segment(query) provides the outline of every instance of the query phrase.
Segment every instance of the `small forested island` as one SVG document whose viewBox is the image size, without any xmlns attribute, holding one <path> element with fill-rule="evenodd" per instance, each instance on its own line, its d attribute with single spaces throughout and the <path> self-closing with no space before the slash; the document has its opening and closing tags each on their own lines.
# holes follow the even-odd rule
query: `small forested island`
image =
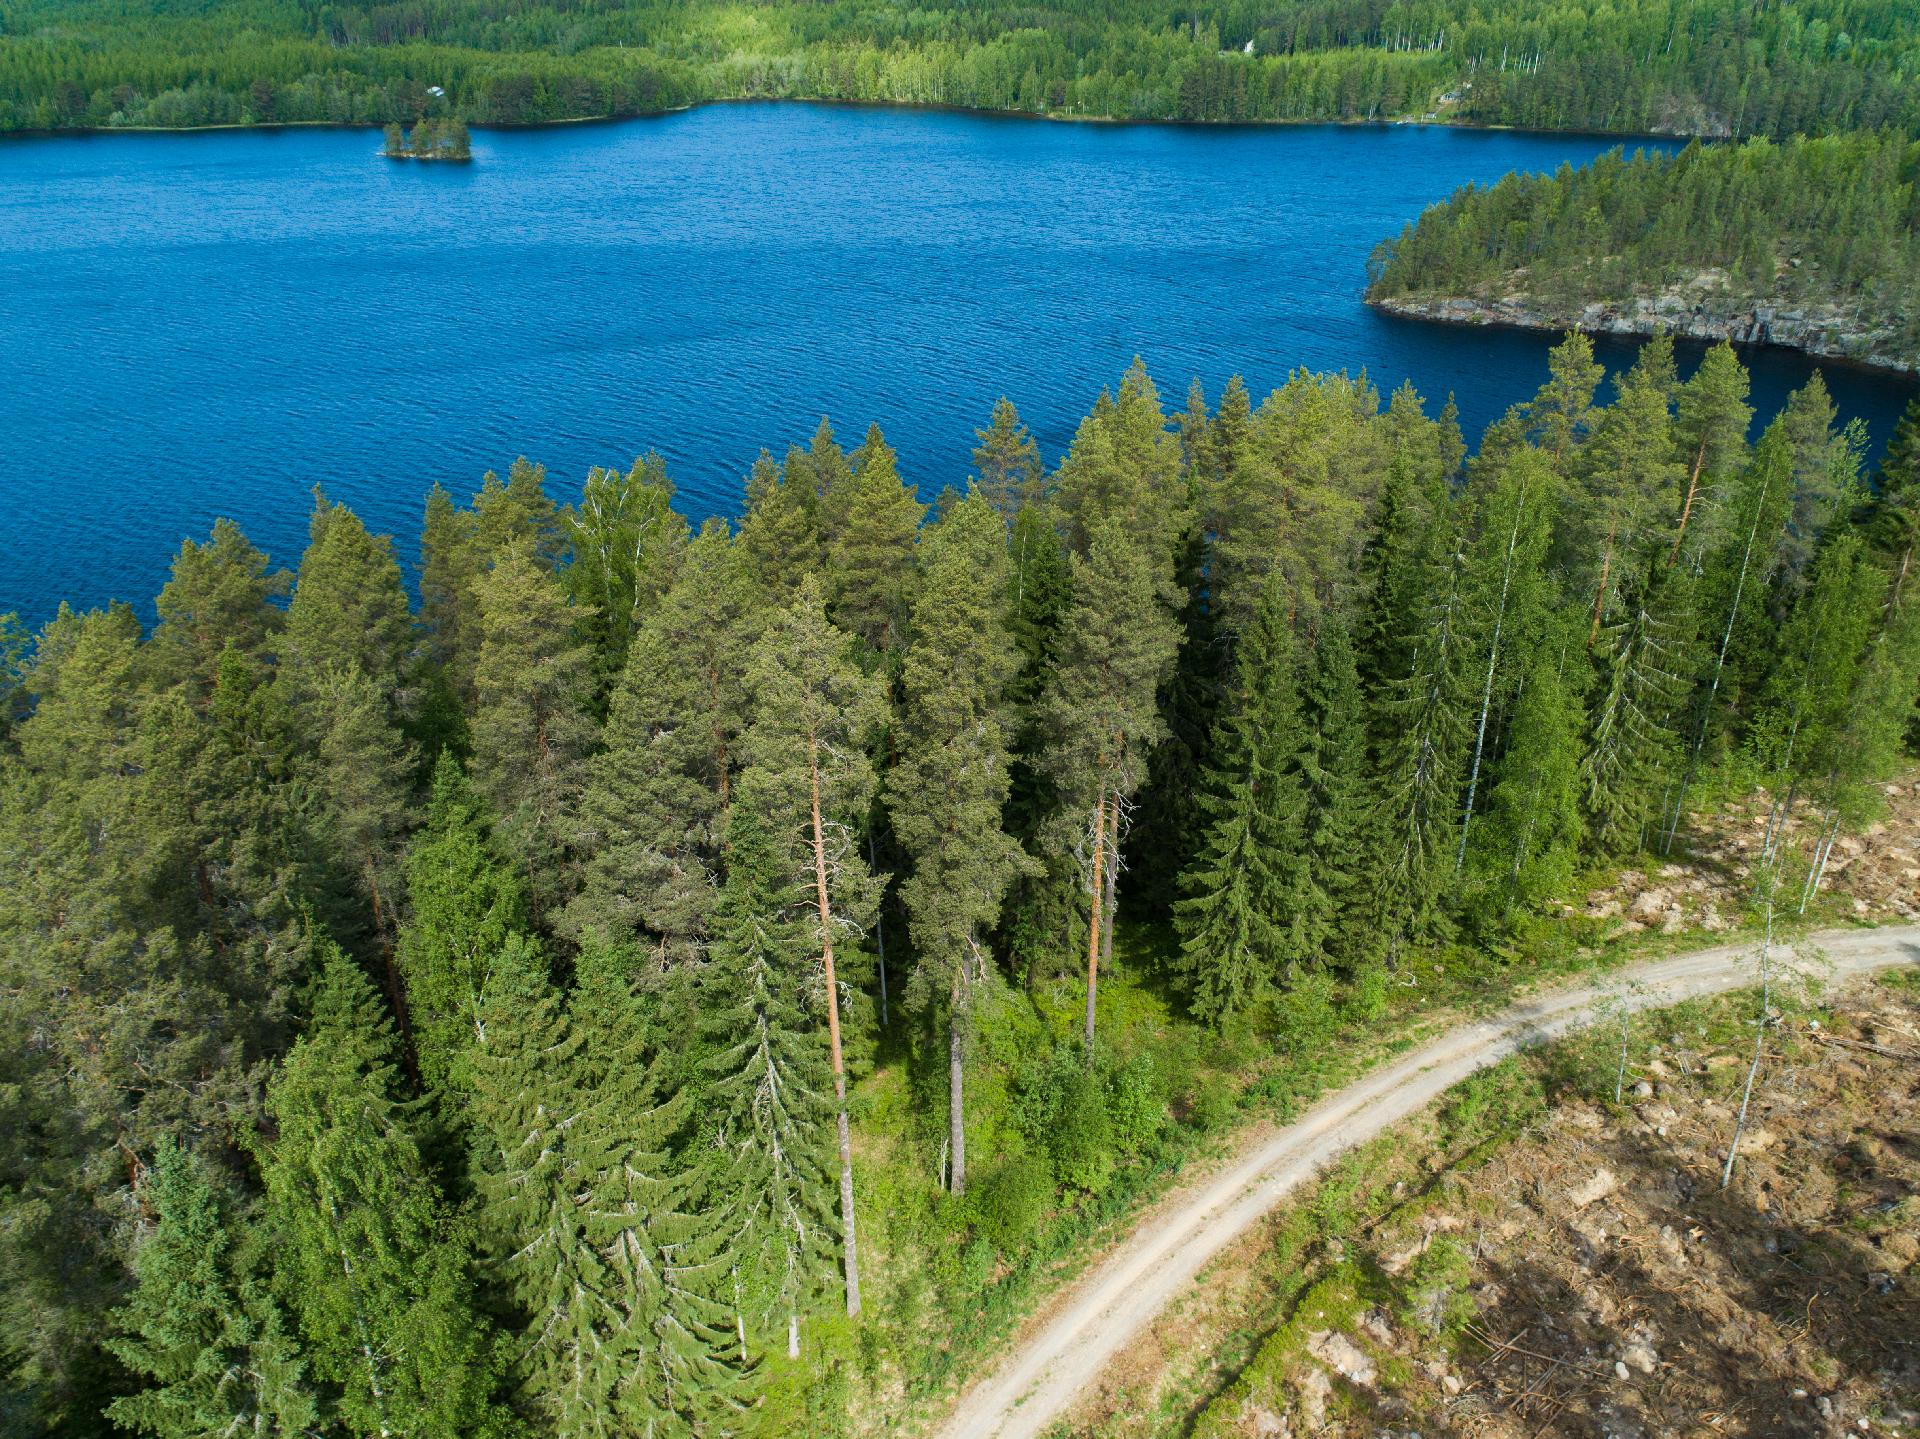
<svg viewBox="0 0 1920 1439">
<path fill-rule="evenodd" d="M 423 112 L 432 77 L 440 77 L 451 113 L 473 124 L 518 124 L 653 113 L 718 99 L 795 98 L 966 107 L 1070 118 L 1202 121 L 1429 120 L 1627 133 L 1745 136 L 1889 126 L 1920 135 L 1920 11 L 1908 0 L 1622 0 L 1604 7 L 1519 0 L 1382 5 L 1376 0 L 1212 0 L 1174 10 L 1150 0 L 934 2 L 909 8 L 776 0 L 618 0 L 587 6 L 547 1 L 513 5 L 510 21 L 482 0 L 404 7 L 364 0 L 315 7 L 227 0 L 176 8 L 116 0 L 12 0 L 0 14 L 0 131 L 305 123 L 379 125 Z"/>
<path fill-rule="evenodd" d="M 1300 373 L 1260 401 L 1239 381 L 1169 412 L 1139 363 L 1096 402 L 1053 469 L 1004 399 L 980 432 L 971 481 L 924 504 L 877 426 L 849 452 L 823 420 L 809 444 L 752 461 L 741 523 L 688 521 L 659 458 L 592 472 L 570 505 L 523 459 L 463 505 L 437 484 L 426 497 L 417 605 L 391 540 L 317 492 L 305 556 L 283 569 L 226 520 L 181 546 L 148 626 L 127 603 L 0 630 L 0 1401 L 11 1434 L 464 1439 L 875 1435 L 924 1420 L 1091 1243 L 1244 1114 L 1297 1105 L 1458 1007 L 1478 1010 L 1528 976 L 1592 963 L 1665 911 L 1588 907 L 1594 887 L 1659 872 L 1715 883 L 1701 928 L 1867 915 L 1826 892 L 1911 769 L 1920 673 L 1920 403 L 1872 476 L 1817 378 L 1749 436 L 1748 374 L 1724 344 L 1684 379 L 1659 339 L 1606 392 L 1588 340 L 1558 346 L 1545 385 L 1468 448 L 1451 413 L 1341 374 Z M 1726 860 L 1709 842 L 1736 801 L 1741 848 Z"/>
<path fill-rule="evenodd" d="M 1639 335 L 1659 333 L 1792 347 L 1815 355 L 1910 371 L 1920 369 L 1920 146 L 1898 133 L 1881 131 L 1738 145 L 1690 145 L 1679 154 L 1616 151 L 1583 168 L 1564 167 L 1551 176 L 1514 174 L 1487 188 L 1467 186 L 1377 249 L 1371 261 L 1367 300 L 1390 313 L 1448 322 Z"/>
<path fill-rule="evenodd" d="M 467 125 L 459 119 L 422 118 L 416 122 L 410 131 L 405 131 L 397 122 L 386 125 L 383 153 L 387 158 L 462 162 L 471 161 L 471 141 Z"/>
</svg>

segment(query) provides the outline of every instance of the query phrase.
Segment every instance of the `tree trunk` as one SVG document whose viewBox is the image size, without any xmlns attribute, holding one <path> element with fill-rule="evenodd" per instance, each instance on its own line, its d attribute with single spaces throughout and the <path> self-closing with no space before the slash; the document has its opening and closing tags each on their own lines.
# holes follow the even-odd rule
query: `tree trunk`
<svg viewBox="0 0 1920 1439">
<path fill-rule="evenodd" d="M 1730 1143 L 1720 1186 L 1722 1190 L 1728 1188 L 1734 1166 L 1738 1145 L 1743 1134 L 1753 1087 L 1763 1053 L 1770 1001 L 1770 957 L 1774 918 L 1774 875 L 1769 869 L 1766 930 L 1761 957 L 1762 994 L 1755 1046 L 1732 1139 Z"/>
<path fill-rule="evenodd" d="M 1088 948 L 1085 1023 L 1085 1043 L 1087 1055 L 1090 1063 L 1095 1036 L 1097 978 L 1101 944 L 1103 918 L 1106 799 L 1103 789 L 1096 804 L 1094 847 L 1092 864 L 1091 901 Z"/>
<path fill-rule="evenodd" d="M 1703 702 L 1701 716 L 1687 770 L 1683 775 L 1675 801 L 1662 852 L 1669 854 L 1690 783 L 1697 773 L 1699 759 L 1703 749 L 1706 729 L 1710 721 L 1713 702 L 1723 675 L 1731 639 L 1750 566 L 1751 556 L 1761 512 L 1764 508 L 1766 495 L 1763 490 L 1743 552 L 1743 558 L 1729 615 L 1716 661 L 1716 666 L 1708 694 Z"/>
<path fill-rule="evenodd" d="M 421 1080 L 405 988 L 397 968 L 394 947 L 386 921 L 382 897 L 375 869 L 370 860 L 364 867 L 370 892 L 376 931 L 382 952 L 387 987 L 402 1045 L 403 1067 L 416 1092 L 420 1090 Z"/>
<path fill-rule="evenodd" d="M 949 1141 L 950 1153 L 949 1192 L 957 1197 L 965 1193 L 965 1166 L 963 1032 L 965 1020 L 963 1011 L 966 982 L 963 957 L 956 965 L 951 997 L 949 1063 Z"/>
<path fill-rule="evenodd" d="M 810 742 L 811 838 L 822 958 L 827 1000 L 829 1040 L 836 1101 L 836 1117 L 840 1170 L 840 1189 L 847 1313 L 858 1318 L 861 1308 L 855 1225 L 854 1195 L 845 1071 L 841 1039 L 836 976 L 831 927 L 831 913 L 821 803 L 817 748 Z"/>
<path fill-rule="evenodd" d="M 877 967 L 879 987 L 880 1024 L 883 1031 L 889 1026 L 887 976 L 885 958 L 884 928 L 885 888 L 883 883 L 879 902 L 875 914 L 875 934 L 877 950 Z M 869 868 L 877 875 L 878 869 L 873 832 L 870 826 L 867 838 Z"/>
<path fill-rule="evenodd" d="M 1504 624 L 1504 613 L 1510 589 L 1513 559 L 1525 500 L 1524 484 L 1518 501 L 1503 568 L 1503 582 L 1490 649 L 1469 783 L 1464 806 L 1462 828 L 1456 854 L 1456 877 L 1462 873 L 1486 740 L 1491 704 L 1491 696 Z"/>
<path fill-rule="evenodd" d="M 1112 808 L 1112 823 L 1107 855 L 1105 909 L 1103 920 L 1101 964 L 1103 969 L 1110 970 L 1115 929 L 1117 918 L 1117 877 L 1121 866 L 1119 860 L 1119 801 L 1116 795 Z"/>
<path fill-rule="evenodd" d="M 1605 601 L 1610 573 L 1611 552 L 1615 531 L 1610 525 L 1603 554 L 1603 561 L 1598 583 L 1587 647 L 1590 652 L 1597 640 L 1603 618 Z"/>
<path fill-rule="evenodd" d="M 1698 482 L 1703 468 L 1706 451 L 1706 441 L 1703 435 L 1690 475 L 1678 529 L 1669 560 L 1670 566 L 1676 564 L 1698 490 Z"/>
<path fill-rule="evenodd" d="M 800 1357 L 799 1324 L 797 1312 L 790 1311 L 788 1325 L 787 1357 L 791 1360 L 796 1360 Z"/>
</svg>

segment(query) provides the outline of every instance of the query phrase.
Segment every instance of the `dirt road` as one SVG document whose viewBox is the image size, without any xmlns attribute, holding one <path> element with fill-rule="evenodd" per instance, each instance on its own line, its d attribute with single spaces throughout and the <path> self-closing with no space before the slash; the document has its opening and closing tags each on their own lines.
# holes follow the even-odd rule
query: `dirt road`
<svg viewBox="0 0 1920 1439">
<path fill-rule="evenodd" d="M 1632 1008 L 1651 1008 L 1751 985 L 1755 947 L 1750 941 L 1615 970 L 1604 982 L 1535 995 L 1484 1021 L 1467 1023 L 1321 1101 L 1294 1125 L 1264 1138 L 1236 1159 L 1160 1204 L 1116 1250 L 1081 1279 L 1051 1313 L 962 1398 L 937 1434 L 942 1439 L 1035 1439 L 1065 1412 L 1110 1360 L 1196 1279 L 1208 1262 L 1332 1158 L 1413 1114 L 1470 1074 L 1518 1049 L 1590 1023 L 1601 1000 L 1630 981 L 1636 987 L 1625 1000 Z M 1920 964 L 1920 924 L 1871 930 L 1830 931 L 1813 936 L 1836 981 L 1895 964 Z"/>
</svg>

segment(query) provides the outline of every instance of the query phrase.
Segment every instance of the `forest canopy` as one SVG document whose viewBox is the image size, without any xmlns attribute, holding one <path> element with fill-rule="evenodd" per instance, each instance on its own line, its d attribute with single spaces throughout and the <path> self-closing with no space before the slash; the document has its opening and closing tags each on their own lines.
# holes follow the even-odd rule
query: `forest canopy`
<svg viewBox="0 0 1920 1439">
<path fill-rule="evenodd" d="M 785 0 L 627 0 L 500 7 L 468 0 L 310 5 L 294 0 L 215 0 L 185 7 L 124 0 L 6 0 L 0 7 L 0 131 L 286 123 L 411 124 L 424 116 L 498 125 L 651 113 L 718 98 L 793 98 L 960 106 L 1067 116 L 1204 121 L 1447 118 L 1536 128 L 1770 137 L 1882 126 L 1920 135 L 1920 13 L 1904 0 L 1628 0 L 1602 8 L 1497 0 L 1466 4 L 1411 0 L 1224 0 L 1176 9 L 1148 0 L 1073 0 L 908 7 Z"/>
<path fill-rule="evenodd" d="M 462 504 L 436 485 L 426 502 L 417 604 L 387 539 L 317 492 L 306 554 L 285 570 L 227 521 L 181 546 L 149 629 L 122 603 L 0 638 L 0 1410 L 12 1434 L 543 1436 L 849 1434 L 930 1392 L 998 1330 L 1070 1236 L 1100 1223 L 1225 1114 L 1263 1055 L 1270 1084 L 1442 975 L 1485 984 L 1550 943 L 1590 867 L 1685 852 L 1691 814 L 1729 789 L 1769 792 L 1768 892 L 1813 898 L 1835 836 L 1873 821 L 1911 735 L 1920 683 L 1920 403 L 1872 477 L 1817 378 L 1752 433 L 1746 372 L 1724 345 L 1683 378 L 1664 340 L 1612 384 L 1577 335 L 1554 350 L 1548 382 L 1468 451 L 1451 415 L 1345 375 L 1300 373 L 1258 403 L 1239 382 L 1170 413 L 1141 365 L 1097 401 L 1051 470 L 1005 400 L 981 428 L 970 485 L 924 505 L 877 427 L 850 450 L 830 430 L 752 466 L 741 524 L 687 522 L 657 457 L 591 473 L 570 505 L 524 460 Z M 1820 817 L 1810 850 L 1781 838 L 1796 801 Z"/>
<path fill-rule="evenodd" d="M 1673 288 L 1687 291 L 1687 300 L 1731 314 L 1766 307 L 1826 310 L 1873 334 L 1874 353 L 1920 367 L 1920 146 L 1897 134 L 1882 132 L 1725 145 L 1690 145 L 1677 155 L 1616 150 L 1583 167 L 1562 166 L 1554 175 L 1511 174 L 1490 187 L 1468 185 L 1375 250 L 1368 297 L 1496 297 L 1537 309 L 1548 323 L 1566 323 L 1591 304 L 1615 306 Z"/>
</svg>

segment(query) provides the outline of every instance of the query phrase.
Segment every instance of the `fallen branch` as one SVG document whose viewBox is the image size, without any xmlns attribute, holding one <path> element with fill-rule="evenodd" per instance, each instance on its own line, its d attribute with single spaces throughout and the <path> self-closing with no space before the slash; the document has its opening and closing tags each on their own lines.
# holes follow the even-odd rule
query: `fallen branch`
<svg viewBox="0 0 1920 1439">
<path fill-rule="evenodd" d="M 1871 1052 L 1887 1057 L 1908 1062 L 1920 1063 L 1920 1053 L 1898 1049 L 1869 1042 L 1847 1039 L 1810 1030 L 1809 1036 L 1820 1043 Z"/>
</svg>

